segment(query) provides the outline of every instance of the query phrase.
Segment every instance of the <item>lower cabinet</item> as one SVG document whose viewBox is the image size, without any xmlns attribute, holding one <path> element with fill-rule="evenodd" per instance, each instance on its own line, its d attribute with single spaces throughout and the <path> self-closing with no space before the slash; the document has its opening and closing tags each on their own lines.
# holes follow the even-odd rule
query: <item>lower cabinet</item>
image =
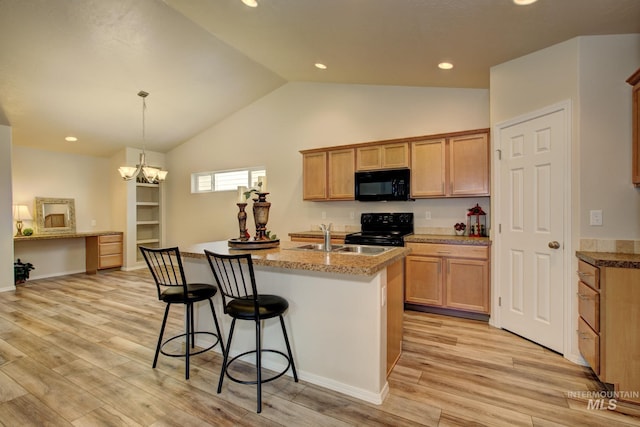
<svg viewBox="0 0 640 427">
<path fill-rule="evenodd" d="M 110 268 L 121 267 L 123 264 L 123 233 L 115 233 L 96 236 L 86 237 L 86 270 L 87 274 L 95 274 L 97 270 Z"/>
<path fill-rule="evenodd" d="M 640 404 L 640 399 L 637 395 L 623 392 L 640 391 L 640 328 L 638 320 L 640 319 L 640 269 L 600 266 L 579 260 L 578 265 L 578 327 L 577 331 L 579 351 L 601 382 L 612 385 L 615 391 L 622 392 L 617 400 Z"/>
<path fill-rule="evenodd" d="M 489 283 L 490 271 L 488 246 L 424 243 L 409 243 L 405 245 L 413 250 L 406 260 L 405 303 L 418 305 L 426 307 L 432 307 L 484 314 L 490 314 L 489 295 Z"/>
</svg>

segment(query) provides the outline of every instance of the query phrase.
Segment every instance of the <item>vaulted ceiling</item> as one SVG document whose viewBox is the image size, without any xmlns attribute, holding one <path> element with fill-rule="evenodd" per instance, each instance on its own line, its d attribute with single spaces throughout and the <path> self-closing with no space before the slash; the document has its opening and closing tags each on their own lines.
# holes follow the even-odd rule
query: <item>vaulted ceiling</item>
<svg viewBox="0 0 640 427">
<path fill-rule="evenodd" d="M 142 105 L 138 90 L 148 91 L 146 118 L 146 149 L 165 152 L 289 81 L 325 82 L 354 84 L 488 88 L 490 67 L 580 35 L 640 33 L 640 0 L 541 0 L 529 6 L 515 6 L 511 0 L 259 0 L 258 8 L 249 8 L 238 0 L 0 0 L 0 122 L 12 126 L 14 144 L 50 150 L 108 157 L 125 146 L 142 147 Z M 451 61 L 455 67 L 447 72 L 437 68 L 438 62 Z M 80 139 L 72 144 L 63 139 L 70 134 Z M 325 63 L 328 68 L 322 71 L 314 67 L 315 62 Z"/>
</svg>

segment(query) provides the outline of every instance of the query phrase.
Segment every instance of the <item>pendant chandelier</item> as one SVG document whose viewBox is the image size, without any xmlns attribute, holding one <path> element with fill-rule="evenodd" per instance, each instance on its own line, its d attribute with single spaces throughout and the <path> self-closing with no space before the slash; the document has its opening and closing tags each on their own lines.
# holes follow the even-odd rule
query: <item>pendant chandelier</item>
<svg viewBox="0 0 640 427">
<path fill-rule="evenodd" d="M 137 95 L 142 98 L 142 134 L 143 148 L 140 154 L 139 163 L 136 167 L 124 166 L 120 167 L 118 170 L 122 178 L 127 181 L 131 180 L 139 176 L 142 171 L 142 178 L 149 183 L 156 183 L 164 181 L 168 172 L 154 167 L 151 167 L 146 164 L 145 139 L 145 122 L 146 102 L 146 98 L 150 93 L 141 90 Z"/>
</svg>

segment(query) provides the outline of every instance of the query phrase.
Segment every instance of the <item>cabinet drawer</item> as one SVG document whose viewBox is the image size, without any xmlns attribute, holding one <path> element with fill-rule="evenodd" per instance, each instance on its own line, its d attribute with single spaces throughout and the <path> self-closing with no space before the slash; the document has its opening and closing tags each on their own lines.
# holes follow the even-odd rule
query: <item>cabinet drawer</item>
<svg viewBox="0 0 640 427">
<path fill-rule="evenodd" d="M 99 269 L 102 269 L 122 266 L 122 254 L 113 254 L 115 255 L 99 256 Z"/>
<path fill-rule="evenodd" d="M 578 282 L 578 301 L 579 313 L 583 320 L 596 332 L 600 332 L 600 294 L 592 288 L 581 282 Z"/>
<path fill-rule="evenodd" d="M 100 244 L 99 247 L 99 256 L 102 256 L 116 254 L 122 254 L 122 243 L 118 242 L 119 243 L 112 243 Z"/>
<path fill-rule="evenodd" d="M 105 243 L 118 242 L 122 242 L 123 240 L 123 235 L 121 234 L 113 234 L 109 235 L 102 235 L 97 238 L 99 238 L 99 242 L 100 244 Z"/>
<path fill-rule="evenodd" d="M 580 317 L 578 321 L 578 328 L 579 350 L 583 357 L 594 371 L 596 375 L 600 375 L 600 346 L 599 335 L 593 331 L 585 321 Z"/>
<path fill-rule="evenodd" d="M 412 249 L 411 255 L 423 255 L 445 257 L 474 258 L 475 259 L 488 259 L 489 255 L 489 248 L 485 246 L 457 245 L 422 243 L 407 243 L 405 246 Z"/>
<path fill-rule="evenodd" d="M 586 284 L 594 289 L 599 289 L 600 285 L 599 268 L 585 262 L 579 259 L 578 266 L 578 273 L 580 280 Z"/>
</svg>

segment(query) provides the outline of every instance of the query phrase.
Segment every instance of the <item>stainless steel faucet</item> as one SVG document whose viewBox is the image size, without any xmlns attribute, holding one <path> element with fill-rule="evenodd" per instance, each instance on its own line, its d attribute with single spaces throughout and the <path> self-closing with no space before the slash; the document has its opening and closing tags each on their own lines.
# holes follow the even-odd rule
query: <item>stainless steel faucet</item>
<svg viewBox="0 0 640 427">
<path fill-rule="evenodd" d="M 332 225 L 331 222 L 328 226 L 324 224 L 320 224 L 320 228 L 323 233 L 324 239 L 324 251 L 326 252 L 330 252 L 331 250 L 331 240 L 330 229 Z"/>
</svg>

